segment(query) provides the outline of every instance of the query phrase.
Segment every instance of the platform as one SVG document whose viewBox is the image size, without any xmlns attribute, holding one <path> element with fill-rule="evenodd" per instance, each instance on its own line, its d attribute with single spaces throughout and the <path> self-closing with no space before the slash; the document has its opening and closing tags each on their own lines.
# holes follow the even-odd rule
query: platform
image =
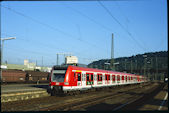
<svg viewBox="0 0 169 113">
<path fill-rule="evenodd" d="M 50 93 L 49 95 L 47 91 L 48 87 L 48 84 L 10 84 L 8 85 L 1 85 L 1 102 L 7 102 L 11 101 L 24 100 L 33 98 L 37 98 L 45 96 L 50 96 Z"/>
</svg>

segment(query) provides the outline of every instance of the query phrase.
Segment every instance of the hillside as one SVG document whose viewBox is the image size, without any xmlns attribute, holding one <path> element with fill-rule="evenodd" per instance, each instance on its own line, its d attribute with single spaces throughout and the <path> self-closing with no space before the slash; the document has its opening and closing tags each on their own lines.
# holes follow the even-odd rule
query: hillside
<svg viewBox="0 0 169 113">
<path fill-rule="evenodd" d="M 136 74 L 145 75 L 151 79 L 152 80 L 161 80 L 165 77 L 163 76 L 168 76 L 168 51 L 162 51 L 158 52 L 151 52 L 143 54 L 139 54 L 134 56 L 128 57 L 124 57 L 116 58 L 114 59 L 114 63 L 116 63 L 115 68 L 114 70 L 122 72 L 132 73 Z M 93 63 L 88 64 L 88 67 L 92 68 L 96 68 L 101 69 L 111 70 L 109 65 L 106 63 L 110 63 L 110 59 L 100 59 L 102 60 L 91 62 Z"/>
</svg>

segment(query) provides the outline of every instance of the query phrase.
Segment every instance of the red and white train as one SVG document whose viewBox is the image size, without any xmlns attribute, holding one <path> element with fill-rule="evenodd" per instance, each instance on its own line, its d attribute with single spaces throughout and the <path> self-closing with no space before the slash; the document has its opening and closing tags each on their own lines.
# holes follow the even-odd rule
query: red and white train
<svg viewBox="0 0 169 113">
<path fill-rule="evenodd" d="M 54 66 L 52 69 L 50 79 L 50 84 L 49 84 L 52 94 L 65 93 L 72 91 L 80 90 L 80 91 L 89 89 L 94 88 L 106 87 L 110 87 L 115 85 L 119 85 L 134 84 L 141 83 L 146 81 L 146 78 L 142 76 L 138 75 L 113 71 L 104 70 L 89 68 L 73 66 L 69 65 L 64 67 Z"/>
</svg>

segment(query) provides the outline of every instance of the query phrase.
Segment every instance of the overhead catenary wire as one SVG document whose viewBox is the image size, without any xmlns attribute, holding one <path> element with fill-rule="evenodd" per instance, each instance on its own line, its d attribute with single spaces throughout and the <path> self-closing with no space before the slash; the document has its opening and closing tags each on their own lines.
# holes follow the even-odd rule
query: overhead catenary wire
<svg viewBox="0 0 169 113">
<path fill-rule="evenodd" d="M 126 24 L 126 29 L 131 32 L 128 27 L 128 23 L 130 23 L 130 20 L 129 19 L 125 14 L 120 7 L 121 6 L 117 3 L 119 2 L 114 2 L 116 3 L 118 7 L 120 12 L 121 12 L 122 15 L 125 19 L 127 23 Z M 149 48 L 148 47 L 145 42 L 142 41 L 141 38 L 139 41 L 143 44 L 144 43 L 144 48 L 145 46 L 147 50 L 148 48 L 151 52 L 152 50 Z M 135 30 L 134 28 L 133 30 Z M 136 33 L 135 31 L 134 33 Z"/>
<path fill-rule="evenodd" d="M 81 40 L 83 39 L 79 40 L 79 38 L 73 38 L 76 37 L 72 35 L 57 28 L 47 24 L 39 21 L 39 20 L 36 19 L 26 15 L 11 8 L 7 7 L 1 5 L 1 7 L 5 8 L 19 15 L 31 20 L 46 27 L 59 32 L 65 35 L 69 36 L 69 39 L 71 36 L 72 39 L 80 41 L 86 44 L 90 44 L 88 45 L 93 46 L 99 48 L 103 50 L 106 50 L 102 48 L 101 47 L 89 42 L 85 40 Z"/>
<path fill-rule="evenodd" d="M 114 34 L 115 33 L 119 35 L 118 33 L 114 31 L 110 28 L 109 28 L 106 26 L 98 22 L 94 19 L 89 16 L 88 16 L 82 12 L 74 8 L 69 6 L 70 5 L 64 4 L 65 6 L 66 7 L 70 9 L 76 13 L 86 18 L 92 22 L 99 26 L 103 29 L 112 33 L 112 30 Z M 105 50 L 108 51 L 107 49 Z M 108 52 L 108 53 L 109 53 L 110 52 Z M 118 53 L 117 52 L 117 54 L 118 54 Z"/>
<path fill-rule="evenodd" d="M 123 13 L 122 9 L 121 9 L 119 4 L 117 3 L 119 2 L 115 2 L 117 7 L 118 7 L 118 8 L 122 15 L 125 19 L 127 23 L 131 23 L 130 22 L 129 18 L 124 14 L 126 13 Z M 126 24 L 127 29 L 128 29 L 128 25 Z"/>
<path fill-rule="evenodd" d="M 120 26 L 129 36 L 132 40 L 136 42 L 137 46 L 138 46 L 144 51 L 146 51 L 146 49 L 139 43 L 127 29 L 112 15 L 112 13 L 104 6 L 105 5 L 101 3 L 100 0 L 97 0 L 101 7 L 103 7 L 107 13 L 111 16 L 113 20 L 117 22 Z"/>
<path fill-rule="evenodd" d="M 93 19 L 85 15 L 84 16 L 85 16 L 90 19 L 89 20 L 93 21 L 95 23 L 103 27 L 103 28 L 108 30 L 109 29 L 110 32 L 112 30 L 97 22 Z M 29 19 L 33 20 L 33 21 L 38 22 L 39 24 L 45 25 L 46 27 L 49 27 L 49 26 L 46 26 L 47 24 L 43 24 L 42 22 L 38 22 L 38 20 L 32 18 L 28 18 Z M 24 14 L 21 13 L 19 13 L 19 15 L 23 16 L 27 18 L 28 16 L 25 16 Z M 83 42 L 85 42 L 89 44 L 92 45 L 92 44 L 83 40 Z M 7 9 L 12 10 L 14 9 L 8 8 L 6 7 Z M 94 45 L 92 46 L 99 47 Z M 16 13 L 16 11 L 14 11 Z M 50 27 L 52 29 L 52 27 Z M 46 47 L 48 47 L 47 45 Z M 81 14 L 81 13 L 78 13 Z M 3 6 L 4 7 L 4 6 Z M 18 14 L 18 13 L 17 13 Z M 83 15 L 83 14 L 82 15 Z M 104 27 L 103 26 L 104 26 Z M 55 29 L 56 30 L 56 29 Z M 60 30 L 59 30 L 60 31 Z M 63 33 L 63 32 L 62 32 Z M 80 40 L 81 41 L 81 40 Z M 100 46 L 99 46 L 100 47 Z M 107 50 L 106 51 L 107 51 Z"/>
<path fill-rule="evenodd" d="M 102 28 L 103 29 L 112 33 L 112 31 L 113 30 L 104 25 L 98 22 L 94 19 L 89 16 L 88 16 L 82 12 L 74 8 L 69 6 L 70 5 L 64 4 L 65 6 L 78 14 L 86 18 L 92 22 L 96 24 Z M 117 32 L 113 31 L 113 33 L 120 35 L 117 33 Z M 117 56 L 119 56 L 118 51 L 116 51 Z M 129 20 L 126 16 L 126 20 L 128 20 L 129 22 Z"/>
<path fill-rule="evenodd" d="M 70 5 L 64 4 L 65 6 L 78 14 L 86 18 L 92 22 L 96 24 L 102 28 L 108 31 L 112 32 L 112 29 L 109 28 L 102 24 L 98 22 L 94 19 L 88 16 L 82 12 L 78 10 L 75 9 L 75 8 L 68 6 Z"/>
</svg>

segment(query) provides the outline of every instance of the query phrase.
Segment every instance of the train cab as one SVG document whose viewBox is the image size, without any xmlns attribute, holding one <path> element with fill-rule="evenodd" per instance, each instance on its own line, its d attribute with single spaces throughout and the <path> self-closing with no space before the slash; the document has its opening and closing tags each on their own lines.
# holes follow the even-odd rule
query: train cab
<svg viewBox="0 0 169 113">
<path fill-rule="evenodd" d="M 61 66 L 54 66 L 52 69 L 51 73 L 49 86 L 50 86 L 51 93 L 55 95 L 56 94 L 64 93 L 63 92 L 63 86 L 68 85 L 69 85 L 68 80 L 64 78 L 66 78 L 66 75 L 68 75 L 68 71 L 67 70 L 68 66 L 63 66 L 65 67 Z"/>
</svg>

